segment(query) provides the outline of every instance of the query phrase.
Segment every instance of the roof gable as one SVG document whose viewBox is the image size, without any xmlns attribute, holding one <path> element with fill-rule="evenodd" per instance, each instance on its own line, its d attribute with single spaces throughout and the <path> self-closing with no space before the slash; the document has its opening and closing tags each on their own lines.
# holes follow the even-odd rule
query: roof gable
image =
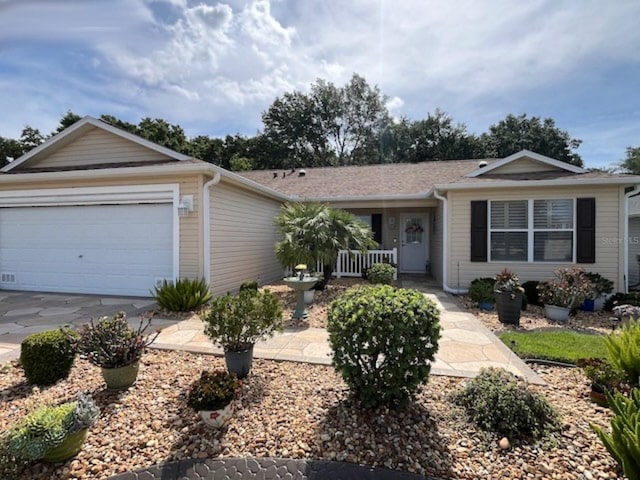
<svg viewBox="0 0 640 480">
<path fill-rule="evenodd" d="M 1 172 L 19 171 L 50 170 L 76 168 L 91 168 L 100 165 L 126 166 L 135 163 L 147 163 L 188 160 L 190 157 L 153 143 L 138 136 L 126 132 L 100 120 L 87 116 L 48 140 L 2 168 Z"/>
<path fill-rule="evenodd" d="M 527 150 L 523 150 L 491 164 L 477 169 L 467 174 L 466 176 L 472 178 L 481 176 L 489 172 L 495 174 L 534 173 L 550 171 L 562 171 L 574 173 L 586 173 L 585 169 L 563 162 Z"/>
</svg>

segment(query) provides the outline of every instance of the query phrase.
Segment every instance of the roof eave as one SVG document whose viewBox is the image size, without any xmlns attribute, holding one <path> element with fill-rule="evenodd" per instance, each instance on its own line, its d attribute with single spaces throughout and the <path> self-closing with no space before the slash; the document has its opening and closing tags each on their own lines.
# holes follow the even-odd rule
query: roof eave
<svg viewBox="0 0 640 480">
<path fill-rule="evenodd" d="M 69 136 L 88 126 L 96 127 L 164 155 L 179 161 L 189 160 L 193 158 L 159 145 L 115 127 L 103 121 L 90 116 L 85 116 L 80 120 L 49 139 L 43 143 L 3 167 L 0 172 L 8 172 L 59 143 Z"/>
<path fill-rule="evenodd" d="M 565 178 L 549 180 L 527 180 L 519 181 L 515 180 L 503 181 L 490 181 L 479 183 L 461 183 L 439 184 L 434 186 L 435 189 L 444 191 L 459 190 L 489 189 L 494 188 L 535 187 L 555 186 L 592 185 L 633 185 L 640 184 L 640 176 L 633 176 L 624 178 L 611 178 L 569 179 Z"/>
</svg>

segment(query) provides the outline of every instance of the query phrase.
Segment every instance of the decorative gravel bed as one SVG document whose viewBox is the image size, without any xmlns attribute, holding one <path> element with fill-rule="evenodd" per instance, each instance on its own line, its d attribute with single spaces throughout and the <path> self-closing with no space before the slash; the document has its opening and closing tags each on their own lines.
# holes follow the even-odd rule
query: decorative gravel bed
<svg viewBox="0 0 640 480">
<path fill-rule="evenodd" d="M 25 383 L 21 370 L 9 363 L 0 370 L 0 432 L 4 430 L 32 406 L 44 402 L 70 399 L 79 389 L 89 389 L 103 410 L 100 419 L 91 430 L 83 449 L 77 457 L 61 465 L 37 464 L 25 472 L 24 479 L 102 479 L 121 472 L 184 458 L 266 456 L 336 460 L 356 462 L 421 473 L 440 478 L 472 479 L 485 478 L 555 478 L 562 479 L 617 478 L 614 462 L 589 427 L 589 422 L 607 426 L 610 412 L 589 402 L 587 383 L 580 370 L 533 366 L 549 386 L 535 388 L 543 393 L 561 413 L 563 426 L 557 437 L 559 446 L 547 450 L 534 446 L 514 444 L 509 450 L 500 450 L 497 440 L 477 430 L 466 421 L 463 411 L 453 406 L 447 396 L 465 380 L 432 376 L 413 406 L 400 413 L 379 410 L 363 413 L 351 403 L 343 383 L 330 367 L 256 360 L 253 371 L 243 386 L 236 414 L 225 431 L 210 431 L 185 404 L 185 391 L 202 370 L 224 366 L 221 358 L 180 352 L 150 351 L 144 356 L 138 382 L 125 393 L 104 391 L 100 371 L 83 360 L 78 360 L 69 378 L 35 395 Z"/>
</svg>

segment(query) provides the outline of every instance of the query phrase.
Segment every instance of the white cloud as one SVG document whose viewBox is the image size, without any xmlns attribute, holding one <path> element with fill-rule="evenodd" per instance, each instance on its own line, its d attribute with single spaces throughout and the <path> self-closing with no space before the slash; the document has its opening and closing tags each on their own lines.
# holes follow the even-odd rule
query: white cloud
<svg viewBox="0 0 640 480">
<path fill-rule="evenodd" d="M 132 121 L 143 116 L 163 117 L 174 123 L 226 133 L 251 132 L 260 127 L 260 112 L 267 108 L 276 96 L 294 89 L 305 91 L 319 77 L 341 85 L 356 71 L 390 97 L 389 107 L 393 114 L 421 118 L 438 106 L 458 120 L 482 129 L 511 112 L 541 115 L 530 106 L 553 113 L 553 98 L 593 73 L 620 65 L 637 65 L 640 61 L 640 31 L 635 22 L 640 15 L 640 3 L 630 0 L 603 3 L 592 0 L 577 2 L 495 0 L 491 2 L 418 0 L 395 2 L 384 0 L 326 0 L 321 2 L 252 0 L 113 0 L 109 2 L 58 0 L 26 0 L 0 3 L 0 69 L 11 66 L 12 87 L 0 95 L 0 110 L 22 105 L 15 117 L 2 119 L 0 126 L 39 121 L 33 116 L 52 118 L 70 108 L 82 113 L 127 114 Z M 22 49 L 36 44 L 55 59 L 43 66 L 35 65 L 40 59 L 21 58 Z M 573 132 L 569 123 L 560 125 L 571 133 L 588 143 L 588 136 Z M 83 54 L 63 62 L 56 61 L 58 55 L 76 55 L 76 49 Z M 585 101 L 597 101 L 584 94 Z"/>
</svg>

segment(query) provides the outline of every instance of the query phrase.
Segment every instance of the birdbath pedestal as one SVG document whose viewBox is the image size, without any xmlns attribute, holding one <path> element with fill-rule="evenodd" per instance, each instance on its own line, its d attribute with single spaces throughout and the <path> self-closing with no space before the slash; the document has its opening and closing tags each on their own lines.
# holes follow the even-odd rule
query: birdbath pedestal
<svg viewBox="0 0 640 480">
<path fill-rule="evenodd" d="M 315 277 L 305 275 L 302 279 L 298 276 L 287 277 L 283 280 L 290 288 L 294 289 L 296 297 L 296 305 L 295 310 L 292 316 L 293 319 L 299 319 L 304 318 L 308 315 L 305 310 L 304 295 L 304 291 L 309 290 L 319 280 Z"/>
</svg>

